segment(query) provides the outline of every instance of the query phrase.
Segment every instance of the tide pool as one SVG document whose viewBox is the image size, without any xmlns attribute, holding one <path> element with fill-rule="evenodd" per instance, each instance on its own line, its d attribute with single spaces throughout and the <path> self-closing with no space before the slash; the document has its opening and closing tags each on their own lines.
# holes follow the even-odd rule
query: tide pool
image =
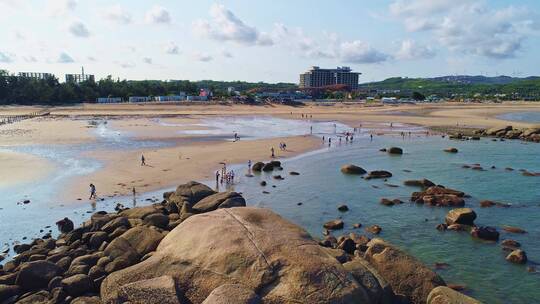
<svg viewBox="0 0 540 304">
<path fill-rule="evenodd" d="M 322 237 L 322 223 L 340 217 L 345 221 L 345 229 L 332 233 L 337 236 L 351 232 L 373 236 L 364 231 L 365 227 L 375 224 L 380 225 L 383 230 L 379 236 L 399 246 L 428 265 L 438 262 L 449 263 L 449 269 L 437 271 L 449 283 L 466 284 L 467 292 L 485 303 L 533 303 L 539 299 L 540 274 L 527 273 L 525 265 L 515 265 L 507 262 L 499 244 L 473 239 L 467 232 L 437 231 L 434 226 L 443 222 L 449 208 L 431 207 L 409 203 L 411 193 L 420 189 L 403 185 L 404 180 L 427 178 L 437 183 L 466 192 L 472 197 L 466 199 L 466 206 L 474 209 L 478 216 L 475 224 L 498 227 L 502 239 L 511 238 L 519 241 L 529 257 L 531 267 L 540 261 L 540 177 L 529 177 L 521 175 L 518 168 L 540 173 L 540 145 L 517 141 L 495 142 L 485 139 L 478 141 L 451 141 L 437 137 L 419 137 L 414 135 L 410 138 L 385 136 L 375 137 L 372 142 L 366 137 L 356 138 L 354 144 L 342 144 L 284 162 L 284 170 L 258 174 L 252 178 L 242 176 L 235 190 L 243 193 L 250 205 L 271 208 L 283 216 L 304 227 L 315 237 Z M 386 183 L 400 187 L 387 186 L 383 180 L 365 180 L 357 176 L 344 175 L 340 171 L 341 166 L 350 163 L 356 164 L 369 171 L 380 169 L 391 171 L 394 175 Z M 479 208 L 479 201 L 484 199 L 512 203 L 512 208 Z M 391 146 L 398 146 L 404 148 L 405 154 L 400 156 L 391 156 L 378 149 Z M 528 230 L 527 234 L 519 235 L 507 233 L 500 228 L 504 225 L 512 225 Z M 399 198 L 407 203 L 391 207 L 384 206 L 379 203 L 380 198 Z M 463 164 L 480 163 L 486 171 L 478 171 L 462 168 Z M 446 153 L 441 150 L 450 146 L 458 148 L 460 153 L 454 154 Z M 351 211 L 343 213 L 336 209 L 339 204 L 347 204 Z M 272 174 L 281 174 L 286 180 L 279 181 L 272 178 Z M 299 171 L 301 176 L 289 176 L 288 171 Z M 362 229 L 352 229 L 353 223 L 362 223 Z M 243 173 L 248 169 L 243 165 L 235 169 Z M 265 179 L 269 185 L 263 188 L 258 184 Z M 515 171 L 505 171 L 505 167 L 513 167 Z"/>
</svg>

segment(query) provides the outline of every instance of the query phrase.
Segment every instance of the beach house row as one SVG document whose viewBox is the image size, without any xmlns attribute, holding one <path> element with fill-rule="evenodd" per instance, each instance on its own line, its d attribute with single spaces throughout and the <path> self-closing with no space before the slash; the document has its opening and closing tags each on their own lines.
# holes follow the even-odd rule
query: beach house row
<svg viewBox="0 0 540 304">
<path fill-rule="evenodd" d="M 205 89 L 201 89 L 199 95 L 188 95 L 182 91 L 177 95 L 155 96 L 131 96 L 126 100 L 120 97 L 105 97 L 97 98 L 96 101 L 98 103 L 119 103 L 126 102 L 133 103 L 156 102 L 171 102 L 194 101 L 207 101 L 211 98 L 212 94 L 209 90 Z"/>
</svg>

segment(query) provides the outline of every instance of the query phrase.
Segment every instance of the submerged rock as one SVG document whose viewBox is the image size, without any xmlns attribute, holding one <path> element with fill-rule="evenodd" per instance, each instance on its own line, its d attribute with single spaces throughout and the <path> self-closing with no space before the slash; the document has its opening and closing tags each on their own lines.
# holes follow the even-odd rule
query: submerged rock
<svg viewBox="0 0 540 304">
<path fill-rule="evenodd" d="M 368 172 L 370 173 L 365 177 L 365 179 L 370 179 L 387 178 L 392 177 L 392 173 L 384 170 L 375 170 L 375 171 Z"/>
<path fill-rule="evenodd" d="M 522 234 L 528 233 L 525 230 L 518 227 L 510 226 L 503 226 L 503 230 L 511 233 Z"/>
<path fill-rule="evenodd" d="M 453 147 L 449 148 L 444 149 L 444 152 L 453 153 L 458 153 L 458 149 Z"/>
<path fill-rule="evenodd" d="M 474 237 L 486 240 L 497 241 L 498 241 L 499 237 L 499 232 L 495 229 L 497 228 L 487 226 L 483 226 L 481 227 L 474 227 L 471 231 L 471 235 Z"/>
</svg>

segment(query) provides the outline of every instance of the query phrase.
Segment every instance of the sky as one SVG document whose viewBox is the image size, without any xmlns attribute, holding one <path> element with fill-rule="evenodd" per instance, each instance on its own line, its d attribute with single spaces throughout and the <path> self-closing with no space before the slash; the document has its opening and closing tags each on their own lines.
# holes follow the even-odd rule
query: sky
<svg viewBox="0 0 540 304">
<path fill-rule="evenodd" d="M 360 82 L 378 81 L 390 77 L 430 77 L 460 74 L 493 76 L 502 75 L 521 77 L 540 74 L 540 1 L 536 0 L 324 0 L 241 0 L 216 2 L 204 0 L 191 1 L 183 0 L 144 1 L 136 0 L 0 0 L 0 68 L 12 72 L 51 72 L 63 81 L 65 73 L 79 73 L 83 65 L 86 73 L 96 75 L 97 79 L 110 75 L 115 78 L 140 80 L 147 79 L 231 80 L 277 82 L 298 82 L 299 74 L 314 65 L 327 68 L 347 65 L 361 74 Z"/>
</svg>

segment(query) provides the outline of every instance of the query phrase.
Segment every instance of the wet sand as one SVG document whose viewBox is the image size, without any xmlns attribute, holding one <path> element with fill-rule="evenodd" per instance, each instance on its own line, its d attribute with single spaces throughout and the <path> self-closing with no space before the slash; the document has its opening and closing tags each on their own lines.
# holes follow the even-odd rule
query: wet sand
<svg viewBox="0 0 540 304">
<path fill-rule="evenodd" d="M 0 163 L 2 167 L 0 171 L 0 187 L 10 187 L 38 180 L 47 176 L 54 169 L 54 165 L 47 161 L 38 157 L 32 155 L 21 153 L 17 153 L 9 151 L 4 151 L 0 150 Z"/>
</svg>

